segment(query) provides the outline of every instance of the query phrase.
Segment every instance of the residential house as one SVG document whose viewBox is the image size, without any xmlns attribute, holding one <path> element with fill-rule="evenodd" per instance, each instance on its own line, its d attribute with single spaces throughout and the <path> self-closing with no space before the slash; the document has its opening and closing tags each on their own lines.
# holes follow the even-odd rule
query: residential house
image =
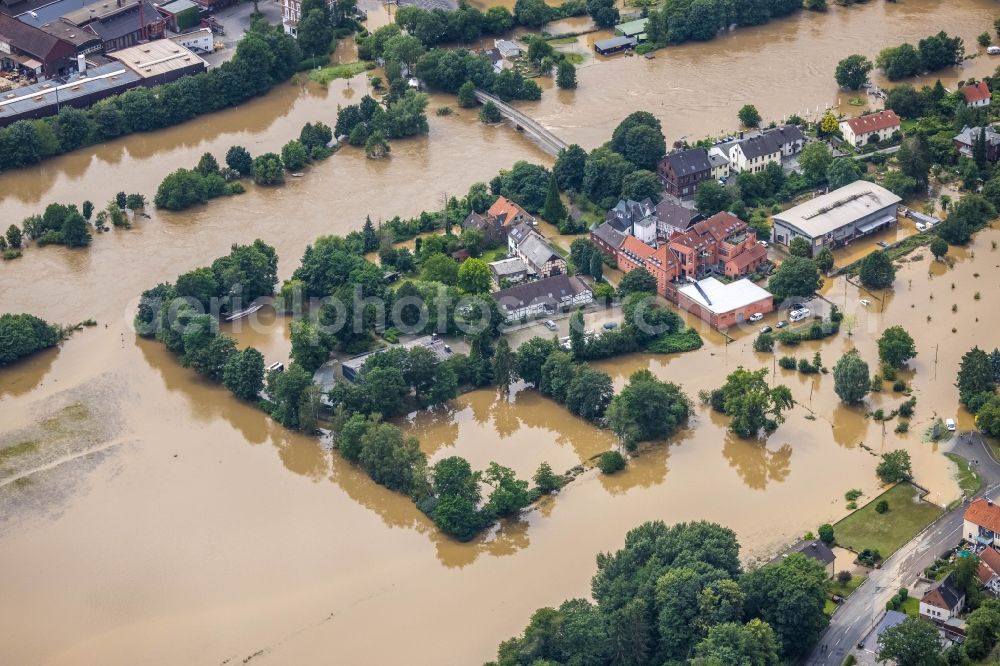
<svg viewBox="0 0 1000 666">
<path fill-rule="evenodd" d="M 465 219 L 461 224 L 462 230 L 473 230 L 481 233 L 485 242 L 490 245 L 496 245 L 501 243 L 505 240 L 507 230 L 503 225 L 502 221 L 494 217 L 481 215 L 473 211 Z"/>
<path fill-rule="evenodd" d="M 658 173 L 667 193 L 675 197 L 682 198 L 693 197 L 697 189 L 699 183 L 711 177 L 712 167 L 708 157 L 708 151 L 702 147 L 684 150 L 679 150 L 669 153 L 660 160 L 658 167 Z"/>
<path fill-rule="evenodd" d="M 976 108 L 989 106 L 991 102 L 991 93 L 989 87 L 985 81 L 981 81 L 963 86 L 961 90 L 967 106 Z"/>
<path fill-rule="evenodd" d="M 38 78 L 53 77 L 67 73 L 76 67 L 77 48 L 73 43 L 4 14 L 0 14 L 0 69 L 18 71 L 24 74 Z"/>
<path fill-rule="evenodd" d="M 497 288 L 501 288 L 504 282 L 511 284 L 516 284 L 524 281 L 528 276 L 528 269 L 526 263 L 519 257 L 513 257 L 492 262 L 488 264 L 493 282 Z"/>
<path fill-rule="evenodd" d="M 536 219 L 532 216 L 520 206 L 504 197 L 500 195 L 487 212 L 488 217 L 498 221 L 504 227 L 509 229 L 521 223 L 526 223 L 532 226 L 537 224 Z"/>
<path fill-rule="evenodd" d="M 590 237 L 591 241 L 606 255 L 613 258 L 616 258 L 627 235 L 618 230 L 609 222 L 605 222 L 591 229 Z"/>
<path fill-rule="evenodd" d="M 743 221 L 730 212 L 721 212 L 705 220 L 694 224 L 687 232 L 674 234 L 669 241 L 669 249 L 677 260 L 681 274 L 691 279 L 696 279 L 709 272 L 719 272 L 730 278 L 745 277 L 767 261 L 767 249 L 757 243 L 756 232 Z"/>
<path fill-rule="evenodd" d="M 1000 506 L 985 498 L 979 498 L 970 503 L 964 512 L 963 533 L 963 538 L 970 543 L 1000 548 Z"/>
<path fill-rule="evenodd" d="M 656 208 L 651 199 L 647 198 L 640 202 L 629 200 L 621 200 L 606 214 L 606 221 L 615 229 L 624 234 L 630 234 L 639 238 L 642 242 L 649 243 L 655 242 L 657 233 L 657 227 Z"/>
<path fill-rule="evenodd" d="M 712 276 L 696 281 L 689 281 L 678 288 L 677 304 L 679 308 L 700 317 L 714 328 L 723 330 L 731 326 L 750 320 L 751 316 L 758 313 L 765 314 L 774 310 L 773 297 L 771 293 L 747 279 L 742 279 L 729 283 L 724 283 Z M 803 546 L 803 554 L 823 562 L 832 576 L 833 561 L 825 562 L 826 553 L 819 553 L 819 546 L 808 545 Z"/>
<path fill-rule="evenodd" d="M 727 179 L 731 173 L 729 158 L 727 153 L 722 150 L 719 146 L 712 146 L 708 151 L 708 158 L 711 169 L 711 178 L 717 180 Z"/>
<path fill-rule="evenodd" d="M 942 624 L 956 617 L 963 609 L 965 602 L 965 593 L 958 589 L 950 573 L 946 578 L 926 592 L 920 600 L 919 609 L 920 616 L 938 624 Z"/>
<path fill-rule="evenodd" d="M 513 58 L 521 55 L 521 50 L 519 45 L 513 41 L 501 39 L 496 39 L 494 42 L 494 46 L 500 53 L 503 58 Z"/>
<path fill-rule="evenodd" d="M 879 111 L 879 112 L 842 120 L 839 125 L 845 141 L 855 148 L 862 147 L 868 144 L 887 140 L 900 131 L 901 121 L 894 111 L 890 110 Z"/>
<path fill-rule="evenodd" d="M 953 143 L 961 155 L 972 158 L 975 144 L 982 132 L 984 136 L 986 147 L 986 156 L 989 161 L 996 162 L 1000 157 L 1000 135 L 993 126 L 987 126 L 984 133 L 982 127 L 971 127 L 966 126 L 958 135 L 953 138 Z"/>
<path fill-rule="evenodd" d="M 801 152 L 806 140 L 804 135 L 798 126 L 789 124 L 763 131 L 768 135 L 779 145 L 783 157 L 790 157 Z"/>
<path fill-rule="evenodd" d="M 508 232 L 508 242 L 509 256 L 517 256 L 524 260 L 530 273 L 546 278 L 555 275 L 567 273 L 567 264 L 564 258 L 556 252 L 543 237 L 526 223 L 520 223 Z"/>
<path fill-rule="evenodd" d="M 65 20 L 77 26 L 91 31 L 101 39 L 105 52 L 112 52 L 163 37 L 166 29 L 166 20 L 157 10 L 156 6 L 147 0 L 136 0 L 129 2 L 109 0 L 88 5 L 64 15 Z"/>
<path fill-rule="evenodd" d="M 834 577 L 835 556 L 832 550 L 822 541 L 813 539 L 814 540 L 805 540 L 797 542 L 775 561 L 779 561 L 794 553 L 798 553 L 817 561 L 823 566 L 830 578 Z"/>
<path fill-rule="evenodd" d="M 484 50 L 485 57 L 491 62 L 496 73 L 500 73 L 505 69 L 512 69 L 513 65 L 509 60 L 505 59 L 498 48 Z"/>
<path fill-rule="evenodd" d="M 298 23 L 301 19 L 301 8 L 302 0 L 280 0 L 282 19 L 282 25 L 285 32 L 290 35 L 297 36 L 297 27 Z M 223 0 L 226 5 L 220 5 L 218 0 L 196 0 L 201 4 L 208 6 L 214 9 L 219 9 L 223 6 L 228 6 L 234 0 Z M 335 0 L 328 0 L 328 4 L 332 10 L 335 5 Z"/>
<path fill-rule="evenodd" d="M 701 219 L 701 213 L 694 209 L 683 206 L 672 199 L 665 199 L 656 205 L 656 229 L 661 238 L 669 238 L 676 233 L 685 233 L 693 224 Z"/>
<path fill-rule="evenodd" d="M 762 171 L 771 163 L 776 163 L 780 165 L 783 152 L 783 145 L 773 133 L 763 133 L 747 137 L 729 145 L 729 164 L 731 172 L 739 173 L 748 172 L 752 173 Z"/>
<path fill-rule="evenodd" d="M 545 314 L 553 314 L 561 310 L 588 304 L 593 300 L 593 293 L 583 280 L 576 276 L 556 275 L 544 279 L 528 282 L 495 292 L 493 296 L 498 304 L 500 311 L 508 322 L 526 319 Z"/>
<path fill-rule="evenodd" d="M 984 588 L 995 596 L 1000 596 L 1000 553 L 992 547 L 986 547 L 979 555 L 979 565 L 977 571 L 977 576 Z"/>
</svg>

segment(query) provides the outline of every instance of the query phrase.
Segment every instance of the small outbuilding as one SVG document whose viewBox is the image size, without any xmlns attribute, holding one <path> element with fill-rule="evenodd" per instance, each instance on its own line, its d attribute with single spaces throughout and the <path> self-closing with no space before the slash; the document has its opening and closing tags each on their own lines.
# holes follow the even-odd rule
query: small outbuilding
<svg viewBox="0 0 1000 666">
<path fill-rule="evenodd" d="M 638 40 L 634 37 L 617 36 L 607 39 L 594 42 L 594 48 L 597 53 L 603 55 L 609 55 L 633 49 L 638 45 Z"/>
</svg>

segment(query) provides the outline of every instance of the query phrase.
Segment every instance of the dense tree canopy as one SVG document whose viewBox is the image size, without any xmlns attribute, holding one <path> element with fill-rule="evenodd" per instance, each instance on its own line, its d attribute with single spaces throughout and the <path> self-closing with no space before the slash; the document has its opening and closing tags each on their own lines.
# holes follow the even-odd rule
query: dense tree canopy
<svg viewBox="0 0 1000 666">
<path fill-rule="evenodd" d="M 0 366 L 7 365 L 36 352 L 56 345 L 60 338 L 59 332 L 56 327 L 39 318 L 29 314 L 14 314 L 6 313 L 0 315 Z"/>
</svg>

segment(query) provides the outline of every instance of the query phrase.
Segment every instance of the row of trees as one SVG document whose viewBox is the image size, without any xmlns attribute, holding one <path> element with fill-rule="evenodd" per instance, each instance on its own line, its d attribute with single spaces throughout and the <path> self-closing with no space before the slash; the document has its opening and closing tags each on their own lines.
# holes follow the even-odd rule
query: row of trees
<svg viewBox="0 0 1000 666">
<path fill-rule="evenodd" d="M 33 315 L 24 313 L 18 314 L 5 313 L 0 316 L 0 366 L 4 366 L 42 350 L 56 345 L 61 338 L 60 330 L 44 320 Z"/>
<path fill-rule="evenodd" d="M 859 404 L 872 389 L 873 381 L 881 383 L 882 377 L 873 378 L 870 374 L 868 364 L 862 359 L 858 350 L 852 349 L 842 356 L 835 365 L 833 371 L 835 392 L 845 404 Z M 915 344 L 912 338 L 904 328 L 897 325 L 884 330 L 878 341 L 879 359 L 883 366 L 883 375 L 892 375 L 893 371 L 901 367 L 909 360 L 917 355 Z"/>
<path fill-rule="evenodd" d="M 907 43 L 883 49 L 876 58 L 876 63 L 890 80 L 906 78 L 925 72 L 931 72 L 960 64 L 964 58 L 965 52 L 963 40 L 959 37 L 949 37 L 946 32 L 942 31 L 935 35 L 919 40 L 917 47 Z"/>
<path fill-rule="evenodd" d="M 683 523 L 667 527 L 663 522 L 649 522 L 628 532 L 622 550 L 597 556 L 597 572 L 590 583 L 594 602 L 583 599 L 568 600 L 558 607 L 537 609 L 523 633 L 499 645 L 497 666 L 518 666 L 543 663 L 646 666 L 656 664 L 743 664 L 765 666 L 794 661 L 807 654 L 827 623 L 824 611 L 826 577 L 822 565 L 798 553 L 744 573 L 739 565 L 739 546 L 732 530 L 707 522 Z"/>
<path fill-rule="evenodd" d="M 135 132 L 151 131 L 186 121 L 197 116 L 240 104 L 253 97 L 264 94 L 274 85 L 291 77 L 301 61 L 301 52 L 294 38 L 285 34 L 280 25 L 274 27 L 259 19 L 253 23 L 239 44 L 233 58 L 219 67 L 154 88 L 140 87 L 100 101 L 86 109 L 62 108 L 58 115 L 38 120 L 19 121 L 0 131 L 0 170 L 23 167 L 47 158 Z"/>
<path fill-rule="evenodd" d="M 741 26 L 761 25 L 774 18 L 788 15 L 802 8 L 802 0 L 668 0 L 661 8 L 649 10 L 647 27 L 648 45 L 644 48 L 650 50 L 689 41 L 705 41 L 714 38 L 720 31 L 732 25 Z"/>
</svg>

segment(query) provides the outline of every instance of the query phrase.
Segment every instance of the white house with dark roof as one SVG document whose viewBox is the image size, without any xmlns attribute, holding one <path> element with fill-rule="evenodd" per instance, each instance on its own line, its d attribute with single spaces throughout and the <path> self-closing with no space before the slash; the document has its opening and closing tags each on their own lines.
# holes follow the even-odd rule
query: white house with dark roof
<svg viewBox="0 0 1000 666">
<path fill-rule="evenodd" d="M 526 223 L 521 223 L 512 228 L 508 234 L 508 255 L 519 257 L 526 263 L 529 272 L 541 277 L 549 277 L 567 272 L 567 264 L 564 258 L 556 252 L 546 240 Z"/>
<path fill-rule="evenodd" d="M 756 173 L 763 170 L 771 163 L 781 164 L 783 146 L 773 134 L 762 133 L 757 135 L 745 138 L 730 145 L 728 154 L 730 170 L 737 173 L 746 172 Z"/>
<path fill-rule="evenodd" d="M 950 573 L 946 578 L 925 593 L 919 602 L 919 615 L 938 624 L 943 624 L 955 617 L 961 612 L 965 604 L 965 594 L 957 588 Z"/>
<path fill-rule="evenodd" d="M 510 322 L 546 314 L 552 315 L 562 309 L 585 305 L 593 301 L 593 293 L 583 280 L 576 276 L 556 275 L 544 279 L 528 282 L 495 292 L 493 295 L 505 319 Z"/>
<path fill-rule="evenodd" d="M 800 152 L 804 146 L 805 142 L 805 137 L 799 127 L 795 125 L 788 124 L 773 129 L 767 130 L 763 133 L 770 135 L 780 147 L 781 152 L 784 157 L 790 157 Z"/>
</svg>

